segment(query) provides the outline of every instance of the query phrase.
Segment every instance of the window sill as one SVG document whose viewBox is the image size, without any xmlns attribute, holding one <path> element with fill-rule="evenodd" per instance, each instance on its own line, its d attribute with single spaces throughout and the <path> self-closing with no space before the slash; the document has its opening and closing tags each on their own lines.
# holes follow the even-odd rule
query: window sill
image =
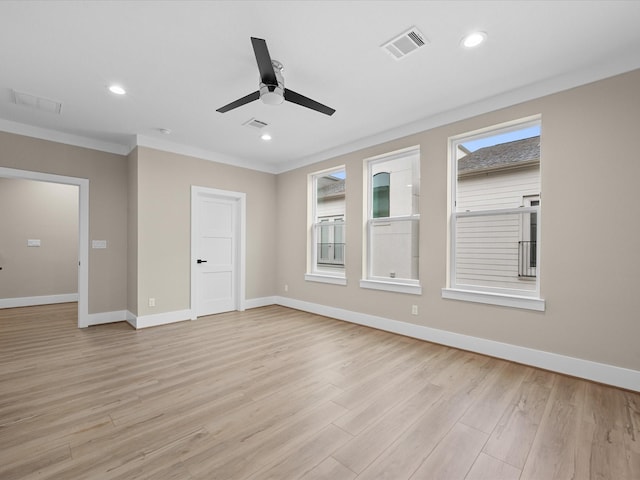
<svg viewBox="0 0 640 480">
<path fill-rule="evenodd" d="M 524 309 L 539 311 L 545 311 L 545 300 L 540 298 L 501 294 L 465 290 L 446 288 L 442 288 L 442 298 L 456 300 L 468 301 L 472 302 L 510 307 Z"/>
<path fill-rule="evenodd" d="M 313 274 L 305 274 L 305 280 L 308 281 L 323 283 L 338 285 L 347 285 L 347 280 L 344 276 L 340 276 L 328 275 L 315 273 Z"/>
<path fill-rule="evenodd" d="M 407 294 L 420 295 L 422 294 L 422 290 L 420 284 L 414 284 L 394 282 L 366 279 L 360 279 L 360 287 L 362 288 L 380 290 Z"/>
</svg>

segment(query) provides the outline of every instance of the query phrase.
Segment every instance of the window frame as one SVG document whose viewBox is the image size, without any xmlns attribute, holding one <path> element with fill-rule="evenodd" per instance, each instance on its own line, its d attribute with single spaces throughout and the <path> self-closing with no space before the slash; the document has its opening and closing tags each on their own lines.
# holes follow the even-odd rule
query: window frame
<svg viewBox="0 0 640 480">
<path fill-rule="evenodd" d="M 373 225 L 404 221 L 412 221 L 417 222 L 418 232 L 420 228 L 420 212 L 407 215 L 380 217 L 374 217 L 374 196 L 373 167 L 377 164 L 416 155 L 416 163 L 419 178 L 413 180 L 420 182 L 420 144 L 365 159 L 363 192 L 366 196 L 364 203 L 363 220 L 363 269 L 359 287 L 363 288 L 420 295 L 422 291 L 418 269 L 418 279 L 382 277 L 371 275 L 373 259 L 370 254 L 372 250 L 372 237 L 371 232 Z M 419 259 L 420 244 L 418 240 L 418 257 Z M 389 193 L 391 190 L 391 185 L 389 185 Z M 391 204 L 389 201 L 389 209 Z"/>
<path fill-rule="evenodd" d="M 442 297 L 448 299 L 468 301 L 480 303 L 513 307 L 541 311 L 545 311 L 545 301 L 541 297 L 540 267 L 541 263 L 540 247 L 541 231 L 541 203 L 537 206 L 527 206 L 523 203 L 520 207 L 507 207 L 503 208 L 460 212 L 456 211 L 458 179 L 458 159 L 457 154 L 458 146 L 464 142 L 490 137 L 535 126 L 542 127 L 541 114 L 528 117 L 449 137 L 448 154 L 449 199 L 447 220 L 449 224 L 448 233 L 448 250 L 446 287 L 442 288 Z M 460 284 L 456 283 L 456 232 L 457 219 L 468 217 L 483 216 L 520 214 L 522 223 L 523 214 L 532 213 L 537 213 L 536 266 L 536 277 L 524 280 L 529 284 L 535 281 L 535 290 L 522 290 L 506 288 Z M 541 190 L 535 200 L 541 200 Z M 542 168 L 540 161 L 540 173 Z M 521 227 L 521 237 L 523 231 Z"/>
<path fill-rule="evenodd" d="M 341 285 L 347 285 L 346 274 L 346 264 L 347 260 L 346 245 L 346 194 L 347 188 L 346 165 L 339 165 L 334 167 L 311 173 L 308 176 L 307 243 L 307 267 L 304 280 L 308 281 Z M 318 188 L 318 179 L 336 172 L 344 172 L 345 178 L 344 212 L 340 215 L 332 215 L 332 217 L 342 216 L 341 228 L 344 240 L 343 255 L 344 258 L 342 267 L 336 266 L 331 267 L 326 265 L 324 268 L 318 266 L 318 255 L 317 236 L 319 231 L 318 227 L 321 223 L 320 217 L 318 217 L 318 200 L 317 196 Z"/>
</svg>

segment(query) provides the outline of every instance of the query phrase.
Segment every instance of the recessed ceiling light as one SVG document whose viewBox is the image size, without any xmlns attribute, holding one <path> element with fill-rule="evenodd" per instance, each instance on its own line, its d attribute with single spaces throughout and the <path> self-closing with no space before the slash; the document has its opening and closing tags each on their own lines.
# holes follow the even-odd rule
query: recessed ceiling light
<svg viewBox="0 0 640 480">
<path fill-rule="evenodd" d="M 109 85 L 109 90 L 113 93 L 118 95 L 122 95 L 126 94 L 126 92 L 124 88 L 118 85 L 111 85 L 110 87 Z"/>
<path fill-rule="evenodd" d="M 473 32 L 462 39 L 461 43 L 464 47 L 468 48 L 472 48 L 478 46 L 486 40 L 487 36 L 486 32 Z"/>
<path fill-rule="evenodd" d="M 271 140 L 272 138 L 270 134 L 266 133 L 261 136 L 261 138 L 262 140 L 267 141 Z"/>
</svg>

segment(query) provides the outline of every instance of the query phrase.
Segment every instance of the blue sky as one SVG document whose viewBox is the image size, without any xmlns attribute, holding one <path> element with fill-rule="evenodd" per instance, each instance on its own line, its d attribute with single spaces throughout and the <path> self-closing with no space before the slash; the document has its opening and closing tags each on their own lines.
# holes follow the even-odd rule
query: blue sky
<svg viewBox="0 0 640 480">
<path fill-rule="evenodd" d="M 484 147 L 508 142 L 540 135 L 540 125 L 535 126 L 519 130 L 483 138 L 463 143 L 462 145 L 470 151 L 474 151 Z"/>
</svg>

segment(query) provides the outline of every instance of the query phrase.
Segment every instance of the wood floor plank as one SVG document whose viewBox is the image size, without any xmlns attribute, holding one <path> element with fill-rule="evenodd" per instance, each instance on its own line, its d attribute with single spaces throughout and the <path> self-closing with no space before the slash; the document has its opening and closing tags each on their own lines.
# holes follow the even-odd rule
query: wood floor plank
<svg viewBox="0 0 640 480">
<path fill-rule="evenodd" d="M 0 469 L 0 477 L 4 480 L 15 480 L 23 478 L 27 474 L 35 470 L 39 470 L 47 467 L 51 465 L 55 465 L 71 458 L 71 452 L 68 444 L 62 444 L 42 446 L 33 450 L 28 451 L 21 455 L 13 455 L 10 457 L 4 456 Z"/>
<path fill-rule="evenodd" d="M 334 458 L 354 472 L 360 473 L 386 450 L 436 402 L 442 397 L 443 391 L 442 387 L 428 383 L 417 393 L 388 412 L 377 422 L 371 425 L 360 434 L 333 453 Z"/>
<path fill-rule="evenodd" d="M 549 372 L 532 369 L 524 380 L 511 405 L 508 405 L 503 415 L 484 448 L 484 452 L 519 469 L 523 468 L 538 429 L 539 424 L 543 417 L 556 375 Z"/>
<path fill-rule="evenodd" d="M 395 405 L 418 392 L 429 382 L 430 369 L 426 367 L 430 364 L 434 365 L 438 364 L 438 355 L 445 356 L 446 351 L 434 351 L 432 356 L 422 354 L 422 358 L 409 361 L 414 366 L 409 368 L 405 366 L 401 372 L 397 372 L 392 378 L 383 378 L 381 383 L 374 390 L 370 384 L 367 390 L 363 391 L 359 388 L 357 389 L 361 394 L 358 402 L 353 403 L 348 413 L 336 421 L 336 425 L 354 435 L 360 434 L 368 425 L 379 420 L 389 410 Z M 338 403 L 347 406 L 342 402 L 344 398 L 344 393 L 334 400 Z M 350 398 L 354 391 L 349 390 Z M 399 391 L 403 392 L 402 396 L 397 395 Z"/>
<path fill-rule="evenodd" d="M 452 428 L 421 465 L 411 476 L 410 480 L 431 479 L 463 480 L 480 453 L 488 437 L 486 433 L 458 422 Z"/>
<path fill-rule="evenodd" d="M 182 455 L 181 459 L 195 478 L 247 478 L 252 475 L 263 466 L 275 460 L 282 459 L 289 452 L 293 445 L 300 444 L 304 442 L 321 431 L 334 420 L 345 413 L 344 408 L 332 402 L 325 402 L 314 409 L 301 415 L 296 415 L 286 421 L 265 430 L 256 431 L 248 437 L 231 442 L 219 444 L 194 456 L 189 452 Z"/>
<path fill-rule="evenodd" d="M 640 393 L 626 391 L 621 393 L 625 399 L 625 405 L 624 412 L 625 420 L 623 421 L 625 428 L 624 440 L 625 446 L 629 456 L 629 469 L 631 473 L 631 478 L 640 478 Z"/>
<path fill-rule="evenodd" d="M 628 414 L 628 405 L 625 393 L 596 384 L 588 383 L 586 389 L 584 408 L 581 426 L 582 430 L 579 441 L 576 468 L 578 478 L 592 479 L 609 478 L 633 478 L 634 473 L 632 470 L 633 462 L 627 462 L 627 458 L 633 458 L 633 447 L 626 442 L 627 438 L 635 443 L 632 423 Z"/>
<path fill-rule="evenodd" d="M 482 453 L 481 452 L 471 469 L 465 478 L 465 480 L 519 480 L 522 471 L 506 463 Z"/>
<path fill-rule="evenodd" d="M 511 403 L 523 380 L 528 371 L 520 365 L 504 362 L 498 368 L 503 369 L 497 377 L 496 375 L 493 381 L 486 382 L 485 389 L 478 399 L 466 412 L 460 421 L 467 425 L 489 434 L 492 433 L 505 410 Z"/>
<path fill-rule="evenodd" d="M 329 479 L 334 480 L 352 480 L 356 478 L 356 474 L 337 461 L 333 457 L 329 457 L 299 478 L 302 480 L 325 480 Z"/>
<path fill-rule="evenodd" d="M 249 480 L 275 480 L 299 478 L 314 469 L 322 462 L 328 458 L 331 453 L 349 440 L 352 436 L 343 430 L 331 424 L 322 430 L 315 436 L 307 441 L 293 445 L 290 451 L 283 460 L 271 467 L 269 465 L 251 476 Z"/>
<path fill-rule="evenodd" d="M 577 465 L 576 461 L 581 433 L 582 410 L 584 401 L 586 382 L 573 378 L 561 376 L 557 376 L 544 416 L 541 422 L 529 455 L 523 469 L 521 480 L 537 480 L 542 478 L 550 480 L 573 478 L 577 478 Z"/>
<path fill-rule="evenodd" d="M 640 394 L 597 384 L 279 306 L 233 312 L 137 331 L 124 322 L 77 329 L 77 303 L 0 310 L 0 478 L 15 480 L 106 480 L 317 479 L 346 480 L 430 478 L 441 477 L 460 478 L 466 468 L 466 480 L 516 478 L 563 478 L 633 480 L 640 478 Z"/>
<path fill-rule="evenodd" d="M 487 366 L 493 362 L 469 353 L 465 362 L 460 367 L 461 373 L 444 374 L 440 377 L 449 379 L 449 389 L 445 389 L 445 394 L 420 417 L 416 419 L 413 425 L 360 474 L 359 479 L 387 479 L 391 480 L 408 479 L 415 472 L 436 446 L 458 421 L 467 409 L 473 402 L 475 391 L 489 372 Z M 452 377 L 456 379 L 455 383 L 452 382 Z"/>
</svg>

